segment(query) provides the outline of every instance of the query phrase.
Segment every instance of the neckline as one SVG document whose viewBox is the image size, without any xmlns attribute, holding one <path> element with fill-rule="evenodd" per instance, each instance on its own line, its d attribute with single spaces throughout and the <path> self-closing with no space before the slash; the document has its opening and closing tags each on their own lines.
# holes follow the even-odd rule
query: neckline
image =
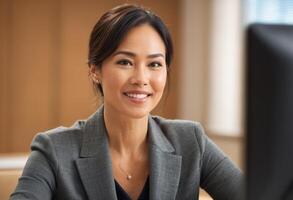
<svg viewBox="0 0 293 200">
<path fill-rule="evenodd" d="M 116 179 L 114 179 L 116 191 L 116 194 L 119 195 L 118 198 L 118 200 L 120 199 L 119 196 L 121 197 L 121 194 L 123 198 L 121 199 L 126 200 L 131 200 L 130 196 L 129 195 L 123 188 Z M 149 198 L 144 198 L 149 196 L 149 176 L 148 176 L 138 198 L 138 200 L 148 199 Z"/>
</svg>

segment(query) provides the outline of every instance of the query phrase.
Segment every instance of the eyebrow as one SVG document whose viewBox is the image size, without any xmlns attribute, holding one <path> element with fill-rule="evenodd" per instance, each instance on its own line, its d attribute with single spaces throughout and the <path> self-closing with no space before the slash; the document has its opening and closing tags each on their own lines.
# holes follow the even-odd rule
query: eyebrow
<svg viewBox="0 0 293 200">
<path fill-rule="evenodd" d="M 114 53 L 113 56 L 115 56 L 119 54 L 127 55 L 127 56 L 131 57 L 135 57 L 136 55 L 135 53 L 128 51 L 118 51 Z M 151 58 L 161 57 L 165 58 L 165 56 L 161 53 L 154 53 L 156 54 L 151 54 L 146 57 Z"/>
</svg>

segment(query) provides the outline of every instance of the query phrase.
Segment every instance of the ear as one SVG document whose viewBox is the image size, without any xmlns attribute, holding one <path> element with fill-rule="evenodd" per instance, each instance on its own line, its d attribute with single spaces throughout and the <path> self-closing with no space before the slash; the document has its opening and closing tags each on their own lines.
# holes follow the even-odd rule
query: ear
<svg viewBox="0 0 293 200">
<path fill-rule="evenodd" d="M 90 65 L 89 74 L 90 72 L 90 77 L 92 78 L 93 82 L 97 83 L 101 83 L 101 70 L 96 67 L 98 66 L 94 65 Z"/>
</svg>

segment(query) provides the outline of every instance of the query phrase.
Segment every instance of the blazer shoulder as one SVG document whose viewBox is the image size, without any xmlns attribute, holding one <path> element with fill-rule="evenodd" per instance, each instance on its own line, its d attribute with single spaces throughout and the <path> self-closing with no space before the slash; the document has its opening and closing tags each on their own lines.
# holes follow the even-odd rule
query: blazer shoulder
<svg viewBox="0 0 293 200">
<path fill-rule="evenodd" d="M 84 126 L 85 122 L 86 121 L 82 120 L 76 122 L 70 127 L 61 126 L 51 129 L 41 132 L 38 133 L 35 137 L 35 138 L 40 137 L 47 137 L 53 140 L 58 139 L 62 139 L 60 138 L 65 137 L 79 134 L 82 130 Z"/>
<path fill-rule="evenodd" d="M 204 131 L 202 126 L 200 122 L 188 120 L 174 119 L 168 119 L 158 116 L 152 116 L 152 118 L 161 128 L 179 131 L 184 131 L 181 133 L 195 132 L 195 134 L 199 135 L 204 134 Z"/>
<path fill-rule="evenodd" d="M 35 150 L 40 151 L 44 153 L 50 153 L 54 152 L 58 154 L 59 153 L 63 153 L 67 152 L 68 154 L 72 153 L 73 155 L 76 150 L 76 154 L 79 153 L 79 150 L 82 142 L 83 128 L 85 122 L 83 121 L 77 121 L 75 124 L 70 127 L 66 127 L 62 126 L 42 132 L 37 133 L 31 143 L 31 150 L 33 151 Z"/>
<path fill-rule="evenodd" d="M 152 115 L 152 119 L 153 119 L 157 122 L 162 123 L 166 123 L 175 125 L 176 124 L 189 125 L 187 124 L 191 125 L 195 125 L 200 124 L 199 122 L 195 121 L 188 120 L 178 119 L 168 119 L 161 116 L 156 115 Z"/>
<path fill-rule="evenodd" d="M 168 119 L 158 116 L 152 116 L 152 118 L 159 126 L 163 132 L 166 137 L 173 143 L 176 144 L 181 143 L 179 144 L 184 145 L 189 144 L 199 146 L 199 147 L 202 153 L 205 146 L 206 140 L 206 136 L 203 128 L 200 122 L 188 120 L 172 119 Z"/>
</svg>

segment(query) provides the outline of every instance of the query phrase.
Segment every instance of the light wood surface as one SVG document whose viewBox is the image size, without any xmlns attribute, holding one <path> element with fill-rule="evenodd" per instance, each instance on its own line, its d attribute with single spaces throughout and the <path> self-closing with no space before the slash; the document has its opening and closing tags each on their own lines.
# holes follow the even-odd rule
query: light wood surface
<svg viewBox="0 0 293 200">
<path fill-rule="evenodd" d="M 10 194 L 12 193 L 16 186 L 18 179 L 20 176 L 22 172 L 22 170 L 0 170 L 0 199 L 9 199 Z"/>
<path fill-rule="evenodd" d="M 0 170 L 20 170 L 24 167 L 28 157 L 28 153 L 8 153 L 6 154 L 0 153 Z"/>
</svg>

